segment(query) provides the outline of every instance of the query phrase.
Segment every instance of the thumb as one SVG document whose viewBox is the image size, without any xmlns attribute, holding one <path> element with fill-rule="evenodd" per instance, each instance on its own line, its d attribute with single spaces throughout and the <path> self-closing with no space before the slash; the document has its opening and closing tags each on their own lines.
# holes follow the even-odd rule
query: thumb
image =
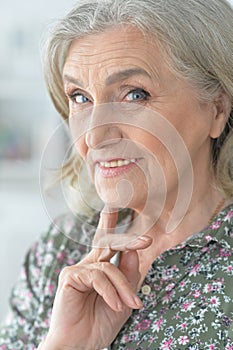
<svg viewBox="0 0 233 350">
<path fill-rule="evenodd" d="M 139 285 L 141 275 L 139 269 L 139 257 L 137 251 L 128 251 L 121 253 L 118 267 L 125 276 L 132 287 L 132 289 L 136 294 L 138 287 L 138 283 Z"/>
</svg>

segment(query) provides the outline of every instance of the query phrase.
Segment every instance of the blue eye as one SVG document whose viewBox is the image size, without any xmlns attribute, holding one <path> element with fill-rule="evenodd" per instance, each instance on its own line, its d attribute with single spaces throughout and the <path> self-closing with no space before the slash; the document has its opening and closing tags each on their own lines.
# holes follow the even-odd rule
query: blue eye
<svg viewBox="0 0 233 350">
<path fill-rule="evenodd" d="M 129 92 L 126 97 L 126 100 L 131 101 L 140 101 L 147 100 L 150 95 L 148 92 L 143 89 L 139 88 L 137 89 L 135 89 Z"/>
<path fill-rule="evenodd" d="M 78 104 L 82 104 L 90 102 L 90 100 L 84 95 L 80 93 L 74 93 L 72 96 L 73 103 L 74 102 Z"/>
</svg>

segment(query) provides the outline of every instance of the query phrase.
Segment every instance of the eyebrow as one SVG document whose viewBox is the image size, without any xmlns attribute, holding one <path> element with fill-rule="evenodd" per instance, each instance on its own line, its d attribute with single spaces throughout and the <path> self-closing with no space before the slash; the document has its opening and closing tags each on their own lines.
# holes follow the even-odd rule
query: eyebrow
<svg viewBox="0 0 233 350">
<path fill-rule="evenodd" d="M 107 78 L 106 81 L 106 85 L 111 85 L 119 81 L 125 80 L 130 77 L 136 75 L 142 75 L 148 77 L 150 77 L 150 75 L 144 70 L 140 68 L 130 68 L 128 69 L 114 73 Z"/>
<path fill-rule="evenodd" d="M 76 85 L 81 86 L 79 87 L 83 87 L 83 85 L 81 81 L 76 78 L 74 78 L 71 76 L 67 74 L 66 73 L 63 77 L 63 81 L 65 82 L 66 81 L 73 83 Z"/>
<path fill-rule="evenodd" d="M 130 68 L 125 70 L 114 73 L 108 77 L 107 78 L 105 82 L 107 86 L 116 83 L 116 82 L 125 80 L 135 75 L 142 75 L 150 78 L 150 75 L 144 70 L 140 68 Z M 63 78 L 64 82 L 66 80 L 70 82 L 80 86 L 81 87 L 83 87 L 83 83 L 79 80 L 77 78 L 73 78 L 73 77 L 67 74 L 65 74 Z"/>
</svg>

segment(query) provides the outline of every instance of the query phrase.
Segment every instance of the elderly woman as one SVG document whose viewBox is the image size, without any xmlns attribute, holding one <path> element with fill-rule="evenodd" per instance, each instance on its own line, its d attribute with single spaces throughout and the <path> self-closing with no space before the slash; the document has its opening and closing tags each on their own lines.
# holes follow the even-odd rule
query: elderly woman
<svg viewBox="0 0 233 350">
<path fill-rule="evenodd" d="M 81 215 L 63 216 L 54 223 L 47 234 L 31 248 L 26 258 L 23 272 L 12 293 L 11 303 L 12 315 L 1 330 L 0 349 L 32 349 L 49 350 L 72 349 L 99 350 L 107 347 L 114 349 L 233 349 L 232 243 L 233 231 L 233 140 L 232 124 L 233 78 L 233 12 L 226 0 L 80 0 L 71 12 L 57 24 L 50 37 L 46 53 L 45 71 L 48 88 L 54 104 L 69 126 L 76 155 L 62 168 L 75 182 L 75 165 L 84 161 L 96 190 L 105 205 L 100 216 L 96 212 L 88 218 Z"/>
</svg>

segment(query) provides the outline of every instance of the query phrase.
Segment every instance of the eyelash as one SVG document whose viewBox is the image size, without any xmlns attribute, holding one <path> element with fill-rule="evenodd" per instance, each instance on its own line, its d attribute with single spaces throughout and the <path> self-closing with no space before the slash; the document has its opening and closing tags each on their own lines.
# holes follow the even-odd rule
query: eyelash
<svg viewBox="0 0 233 350">
<path fill-rule="evenodd" d="M 77 96 L 83 96 L 89 100 L 89 101 L 91 100 L 80 91 L 74 91 L 74 92 L 69 94 L 69 93 L 67 94 L 69 99 L 74 103 L 80 104 L 76 102 L 75 99 Z"/>
<path fill-rule="evenodd" d="M 86 96 L 83 92 L 77 90 L 72 93 L 67 93 L 68 98 L 74 103 L 77 104 L 83 104 L 87 103 L 91 101 L 91 99 Z M 140 94 L 144 94 L 144 96 L 142 99 L 134 100 L 137 102 L 142 102 L 140 103 L 147 101 L 151 95 L 149 95 L 151 94 L 144 89 L 142 88 L 135 88 L 130 90 L 129 90 L 125 96 L 123 97 L 125 98 L 131 94 L 136 93 Z M 82 96 L 88 100 L 87 102 L 79 103 L 75 100 L 77 96 Z M 131 102 L 130 100 L 129 102 Z"/>
<path fill-rule="evenodd" d="M 151 94 L 144 89 L 142 88 L 135 88 L 137 89 L 133 89 L 129 91 L 126 95 L 126 96 L 130 96 L 129 95 L 134 93 L 143 94 L 144 94 L 144 98 L 137 100 L 134 101 L 144 102 L 142 101 L 147 101 L 149 99 L 150 95 Z"/>
</svg>

